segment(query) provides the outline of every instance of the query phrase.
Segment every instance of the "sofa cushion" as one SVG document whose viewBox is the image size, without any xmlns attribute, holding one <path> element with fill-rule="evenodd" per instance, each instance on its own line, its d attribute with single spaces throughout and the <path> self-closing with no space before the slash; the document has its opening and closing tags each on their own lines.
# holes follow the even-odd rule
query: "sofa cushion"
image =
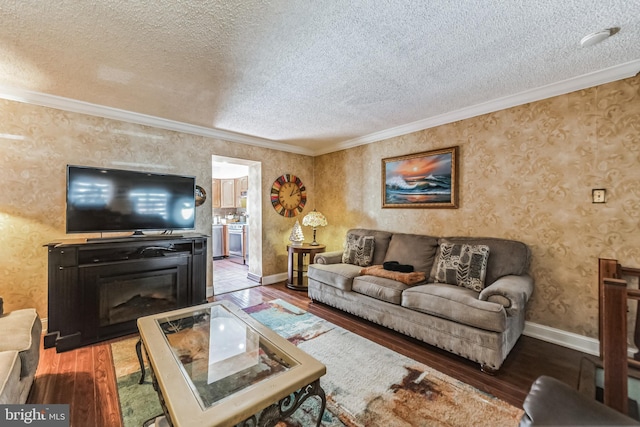
<svg viewBox="0 0 640 427">
<path fill-rule="evenodd" d="M 408 288 L 402 294 L 401 306 L 481 329 L 498 332 L 505 332 L 507 323 L 505 309 L 501 304 L 478 300 L 478 293 L 470 289 L 454 285 L 434 283 L 434 284 L 421 285 Z"/>
<path fill-rule="evenodd" d="M 21 403 L 21 386 L 20 379 L 21 363 L 17 351 L 2 351 L 0 354 L 0 404 L 16 404 Z"/>
<path fill-rule="evenodd" d="M 496 238 L 455 237 L 440 238 L 438 243 L 462 243 L 472 245 L 485 245 L 489 247 L 490 251 L 485 280 L 486 287 L 490 285 L 501 277 L 509 275 L 522 275 L 528 272 L 530 257 L 530 251 L 527 245 L 518 241 Z M 435 262 L 430 275 L 429 282 L 435 282 L 436 265 Z"/>
<path fill-rule="evenodd" d="M 436 238 L 429 236 L 412 234 L 394 233 L 391 238 L 388 249 L 385 256 L 384 262 L 397 261 L 401 264 L 410 265 L 414 267 L 414 271 L 421 272 L 430 273 L 435 258 L 438 242 Z"/>
<path fill-rule="evenodd" d="M 39 351 L 40 345 L 39 340 L 42 329 L 42 325 L 39 317 L 35 309 L 30 308 L 26 309 L 15 310 L 0 316 L 0 351 L 18 351 L 21 359 L 21 377 L 35 374 L 39 359 Z"/>
<path fill-rule="evenodd" d="M 388 247 L 391 239 L 392 233 L 384 231 L 365 229 L 351 229 L 347 231 L 347 234 L 353 234 L 357 236 L 374 236 L 375 246 L 373 257 L 371 264 L 379 265 L 383 264 Z"/>
<path fill-rule="evenodd" d="M 411 287 L 398 281 L 386 278 L 366 275 L 357 277 L 353 281 L 353 285 L 352 290 L 357 293 L 363 294 L 376 299 L 398 305 L 401 303 L 403 291 Z"/>
<path fill-rule="evenodd" d="M 375 246 L 375 241 L 373 236 L 359 236 L 352 234 L 347 234 L 344 250 L 341 262 L 365 267 L 371 264 L 373 257 Z"/>
<path fill-rule="evenodd" d="M 308 278 L 312 279 L 339 289 L 346 291 L 350 291 L 352 288 L 352 283 L 354 278 L 360 275 L 361 267 L 350 264 L 313 264 L 308 266 Z"/>
<path fill-rule="evenodd" d="M 480 292 L 484 289 L 487 264 L 489 256 L 489 247 L 485 245 L 471 245 L 463 244 L 441 243 L 439 254 L 437 261 L 436 271 L 434 282 L 439 283 L 444 283 L 461 286 Z"/>
</svg>

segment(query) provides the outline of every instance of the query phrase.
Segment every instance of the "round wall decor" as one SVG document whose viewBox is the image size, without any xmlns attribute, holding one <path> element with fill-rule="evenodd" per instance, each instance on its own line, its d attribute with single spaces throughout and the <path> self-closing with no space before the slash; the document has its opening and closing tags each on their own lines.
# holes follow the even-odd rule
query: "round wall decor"
<svg viewBox="0 0 640 427">
<path fill-rule="evenodd" d="M 198 206 L 202 205 L 206 200 L 206 192 L 201 186 L 197 185 L 196 184 L 195 191 L 195 205 Z"/>
<path fill-rule="evenodd" d="M 292 174 L 283 174 L 275 180 L 272 186 L 270 194 L 271 202 L 276 212 L 285 217 L 294 217 L 303 211 L 305 205 L 307 200 L 306 189 L 300 178 Z"/>
</svg>

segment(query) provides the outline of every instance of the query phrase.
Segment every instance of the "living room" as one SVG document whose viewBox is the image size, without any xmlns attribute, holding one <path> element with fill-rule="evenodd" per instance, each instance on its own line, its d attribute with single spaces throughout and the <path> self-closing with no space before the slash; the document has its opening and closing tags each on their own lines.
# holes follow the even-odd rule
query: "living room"
<svg viewBox="0 0 640 427">
<path fill-rule="evenodd" d="M 94 109 L 67 98 L 33 94 L 37 88 L 11 88 L 9 76 L 1 82 L 7 86 L 0 101 L 0 138 L 2 142 L 0 231 L 6 248 L 0 261 L 0 290 L 5 312 L 34 306 L 46 324 L 48 309 L 46 244 L 68 237 L 65 232 L 66 165 L 86 165 L 192 175 L 209 194 L 211 189 L 211 158 L 215 155 L 261 162 L 260 182 L 254 183 L 262 188 L 261 216 L 253 218 L 264 232 L 253 247 L 260 247 L 256 260 L 264 286 L 282 281 L 287 269 L 287 243 L 296 218 L 285 218 L 274 211 L 268 196 L 273 180 L 284 173 L 293 173 L 305 183 L 308 202 L 302 215 L 315 208 L 325 214 L 329 225 L 318 230 L 318 240 L 330 250 L 341 250 L 347 229 L 356 227 L 439 236 L 487 236 L 512 239 L 526 243 L 532 251 L 530 273 L 536 285 L 527 310 L 525 335 L 592 355 L 598 353 L 598 258 L 616 258 L 622 265 L 640 266 L 638 219 L 638 118 L 640 114 L 640 77 L 635 76 L 627 77 L 425 128 L 357 144 L 326 153 L 310 154 L 301 149 L 281 149 L 244 136 L 234 139 L 221 132 L 194 132 L 195 127 L 159 120 L 156 127 L 136 113 L 115 115 L 108 108 Z M 459 206 L 455 209 L 382 209 L 381 204 L 381 159 L 455 146 L 459 147 Z M 206 203 L 196 208 L 196 231 L 205 234 L 211 229 L 212 207 Z M 592 203 L 592 189 L 606 189 L 606 203 Z M 213 267 L 211 259 L 207 265 L 208 295 L 212 295 Z M 28 57 L 25 52 L 15 52 L 15 56 Z"/>
</svg>

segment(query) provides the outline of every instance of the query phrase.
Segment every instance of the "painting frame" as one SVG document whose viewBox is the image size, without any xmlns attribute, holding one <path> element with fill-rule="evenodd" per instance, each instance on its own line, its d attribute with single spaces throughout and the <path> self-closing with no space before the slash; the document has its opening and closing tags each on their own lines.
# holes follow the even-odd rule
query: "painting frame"
<svg viewBox="0 0 640 427">
<path fill-rule="evenodd" d="M 458 184 L 458 170 L 459 146 L 455 146 L 446 148 L 382 159 L 382 179 L 381 183 L 382 191 L 382 208 L 440 208 L 457 209 L 459 197 Z M 407 174 L 412 171 L 412 175 Z"/>
</svg>

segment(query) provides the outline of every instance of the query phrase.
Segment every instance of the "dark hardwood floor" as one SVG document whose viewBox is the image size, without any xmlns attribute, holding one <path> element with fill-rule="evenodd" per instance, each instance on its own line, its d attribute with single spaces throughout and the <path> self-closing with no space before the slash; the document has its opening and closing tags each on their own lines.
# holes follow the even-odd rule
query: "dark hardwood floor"
<svg viewBox="0 0 640 427">
<path fill-rule="evenodd" d="M 305 292 L 289 290 L 283 283 L 242 290 L 214 297 L 217 300 L 228 300 L 241 307 L 247 307 L 277 298 L 281 298 L 333 323 L 405 355 L 519 407 L 520 408 L 532 382 L 540 375 L 546 374 L 559 379 L 573 386 L 577 385 L 580 361 L 583 357 L 594 358 L 589 355 L 525 336 L 521 337 L 496 377 L 481 373 L 477 364 L 425 344 L 369 322 L 318 303 L 311 303 Z M 70 404 L 71 425 L 79 427 L 92 426 L 117 427 L 121 425 L 118 399 L 109 341 L 58 354 L 54 349 L 43 349 L 35 381 L 28 402 L 45 404 L 64 403 Z"/>
</svg>

